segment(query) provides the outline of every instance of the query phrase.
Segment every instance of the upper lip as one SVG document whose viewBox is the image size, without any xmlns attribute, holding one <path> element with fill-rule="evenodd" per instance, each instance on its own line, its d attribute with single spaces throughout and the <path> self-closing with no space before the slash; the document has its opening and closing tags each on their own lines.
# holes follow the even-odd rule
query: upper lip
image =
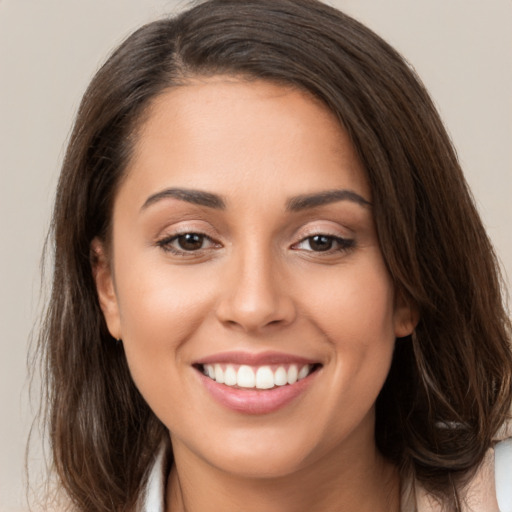
<svg viewBox="0 0 512 512">
<path fill-rule="evenodd" d="M 222 363 L 253 366 L 288 364 L 318 364 L 319 361 L 291 354 L 269 351 L 258 353 L 254 353 L 238 351 L 228 351 L 207 356 L 194 362 L 194 364 L 199 365 Z"/>
</svg>

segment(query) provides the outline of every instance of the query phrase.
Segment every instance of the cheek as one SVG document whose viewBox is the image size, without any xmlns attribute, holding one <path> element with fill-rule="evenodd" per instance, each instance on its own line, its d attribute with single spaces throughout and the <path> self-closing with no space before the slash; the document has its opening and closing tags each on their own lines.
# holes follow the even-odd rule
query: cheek
<svg viewBox="0 0 512 512">
<path fill-rule="evenodd" d="M 189 331 L 193 332 L 201 318 L 204 318 L 205 310 L 213 299 L 212 294 L 215 288 L 212 282 L 214 274 L 209 268 L 179 266 L 168 264 L 150 249 L 149 254 L 133 255 L 120 260 L 116 268 L 116 275 L 121 277 L 116 283 L 124 339 L 132 337 L 138 342 L 144 339 L 148 342 L 164 337 L 168 343 L 173 339 L 185 337 Z"/>
<path fill-rule="evenodd" d="M 310 312 L 309 316 L 334 344 L 341 350 L 345 348 L 365 351 L 369 348 L 394 343 L 394 293 L 391 281 L 380 258 L 369 258 L 367 264 L 352 268 L 348 267 L 337 269 L 331 273 L 319 274 L 308 281 L 308 289 L 301 292 L 300 296 L 305 297 L 304 309 Z"/>
<path fill-rule="evenodd" d="M 394 324 L 394 291 L 389 277 L 383 266 L 377 263 L 335 274 L 325 279 L 316 279 L 309 288 L 308 301 L 310 313 L 309 317 L 330 345 L 332 360 L 333 381 L 338 383 L 338 389 L 343 392 L 334 391 L 330 398 L 337 403 L 336 409 L 344 410 L 348 407 L 359 410 L 363 414 L 374 402 L 387 376 L 391 362 L 395 343 Z"/>
<path fill-rule="evenodd" d="M 144 265 L 139 264 L 136 258 L 125 258 L 130 264 L 119 263 L 117 274 L 123 278 L 116 282 L 124 349 L 133 379 L 144 396 L 147 389 L 155 391 L 168 389 L 166 382 L 175 386 L 182 386 L 177 369 L 187 344 L 212 309 L 213 287 L 202 275 L 193 280 L 187 271 L 172 269 L 168 266 Z"/>
</svg>

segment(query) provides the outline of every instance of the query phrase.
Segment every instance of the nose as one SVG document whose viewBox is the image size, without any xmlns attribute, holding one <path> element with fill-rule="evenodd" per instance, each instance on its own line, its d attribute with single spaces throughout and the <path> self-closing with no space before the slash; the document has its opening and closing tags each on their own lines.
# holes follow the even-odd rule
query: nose
<svg viewBox="0 0 512 512">
<path fill-rule="evenodd" d="M 231 262 L 226 277 L 223 281 L 220 300 L 217 306 L 216 314 L 219 321 L 228 326 L 237 328 L 249 333 L 260 332 L 270 329 L 291 324 L 296 317 L 296 306 L 291 294 L 290 287 L 269 255 L 261 254 L 258 250 L 248 251 Z"/>
</svg>

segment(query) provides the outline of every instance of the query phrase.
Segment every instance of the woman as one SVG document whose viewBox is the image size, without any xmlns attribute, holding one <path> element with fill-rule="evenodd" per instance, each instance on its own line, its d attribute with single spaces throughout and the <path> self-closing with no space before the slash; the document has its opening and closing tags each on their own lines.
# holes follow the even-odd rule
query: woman
<svg viewBox="0 0 512 512">
<path fill-rule="evenodd" d="M 52 296 L 41 341 L 47 364 L 50 432 L 55 470 L 74 510 L 226 511 L 371 510 L 497 510 L 491 451 L 495 438 L 505 437 L 511 400 L 510 324 L 502 303 L 496 259 L 475 209 L 449 139 L 424 88 L 397 53 L 368 29 L 333 8 L 311 0 L 214 0 L 203 3 L 177 17 L 146 25 L 127 39 L 97 73 L 82 101 L 58 186 L 53 227 L 55 265 Z"/>
</svg>

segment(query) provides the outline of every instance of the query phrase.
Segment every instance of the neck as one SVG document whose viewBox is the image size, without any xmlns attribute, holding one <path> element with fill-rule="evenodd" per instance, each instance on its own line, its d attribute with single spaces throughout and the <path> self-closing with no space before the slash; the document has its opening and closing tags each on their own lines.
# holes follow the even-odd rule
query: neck
<svg viewBox="0 0 512 512">
<path fill-rule="evenodd" d="M 310 512 L 324 512 L 330 510 L 349 512 L 387 512 L 399 510 L 400 490 L 398 471 L 380 455 L 373 446 L 354 457 L 334 451 L 317 461 L 301 468 L 292 474 L 273 478 L 263 478 L 245 477 L 225 472 L 190 454 L 183 458 L 180 450 L 174 451 L 175 463 L 168 478 L 166 500 L 168 512 L 215 512 L 229 510 L 243 510 L 247 512 L 294 512 L 301 509 Z"/>
</svg>

